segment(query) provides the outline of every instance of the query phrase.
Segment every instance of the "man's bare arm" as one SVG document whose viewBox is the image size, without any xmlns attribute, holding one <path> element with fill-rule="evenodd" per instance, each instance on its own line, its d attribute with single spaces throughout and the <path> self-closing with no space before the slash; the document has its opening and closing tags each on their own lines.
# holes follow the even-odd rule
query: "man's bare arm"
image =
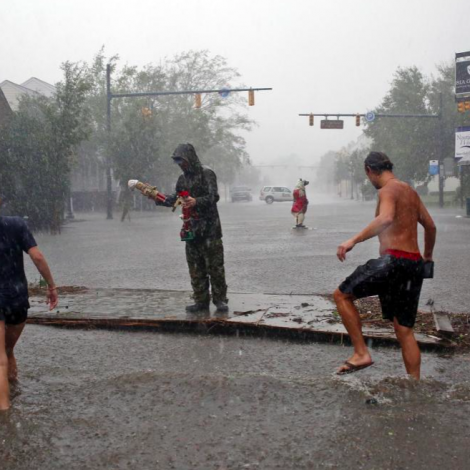
<svg viewBox="0 0 470 470">
<path fill-rule="evenodd" d="M 28 254 L 38 270 L 48 285 L 48 289 L 47 296 L 49 305 L 51 310 L 57 306 L 58 302 L 58 296 L 57 289 L 54 282 L 53 277 L 47 262 L 44 256 L 41 251 L 36 247 L 32 247 L 28 252 Z"/>
<path fill-rule="evenodd" d="M 425 233 L 425 246 L 423 256 L 424 260 L 432 260 L 434 245 L 435 247 L 436 236 L 437 230 L 434 222 L 432 218 L 424 205 L 420 199 L 419 215 L 418 222 L 424 227 Z"/>
<path fill-rule="evenodd" d="M 343 243 L 338 247 L 337 256 L 340 261 L 344 261 L 346 257 L 346 253 L 350 251 L 356 244 L 377 236 L 392 224 L 395 216 L 396 204 L 395 198 L 391 192 L 383 190 L 379 192 L 379 197 L 378 214 L 371 223 L 355 236 Z"/>
</svg>

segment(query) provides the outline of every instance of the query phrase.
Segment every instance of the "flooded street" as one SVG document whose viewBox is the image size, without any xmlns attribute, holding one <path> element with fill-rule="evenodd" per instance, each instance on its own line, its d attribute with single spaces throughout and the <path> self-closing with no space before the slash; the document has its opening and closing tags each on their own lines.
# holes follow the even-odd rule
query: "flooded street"
<svg viewBox="0 0 470 470">
<path fill-rule="evenodd" d="M 349 356 L 351 349 L 335 345 L 257 339 L 176 334 L 66 330 L 29 325 L 17 349 L 22 380 L 15 390 L 12 410 L 1 418 L 0 441 L 5 469 L 124 469 L 131 468 L 218 469 L 269 468 L 292 469 L 333 468 L 359 469 L 468 469 L 470 428 L 470 356 L 441 357 L 433 352 L 423 354 L 423 381 L 419 384 L 406 380 L 400 351 L 393 348 L 373 349 L 376 366 L 353 376 L 337 377 L 333 371 Z M 356 264 L 375 254 L 376 243 L 360 245 L 349 263 L 342 265 L 335 259 L 335 245 L 369 217 L 374 205 L 343 202 L 313 206 L 309 222 L 316 230 L 292 233 L 287 204 L 222 204 L 229 285 L 231 291 L 286 292 L 293 290 L 308 292 L 330 291 Z M 39 242 L 51 263 L 59 284 L 136 288 L 187 289 L 189 284 L 182 247 L 177 239 L 178 219 L 166 213 L 135 215 L 131 224 L 103 220 L 102 215 L 76 215 L 78 220 L 66 226 L 61 237 L 39 235 Z M 426 293 L 437 292 L 444 306 L 461 310 L 469 293 L 454 286 L 459 280 L 445 275 L 449 265 L 466 262 L 458 256 L 458 243 L 442 243 L 436 256 L 438 277 Z M 463 239 L 468 232 L 468 220 L 456 218 L 452 211 L 435 214 L 443 238 Z M 305 270 L 300 283 L 291 282 L 300 262 Z"/>
<path fill-rule="evenodd" d="M 331 468 L 346 469 L 467 469 L 469 456 L 470 356 L 442 358 L 430 353 L 424 355 L 424 380 L 418 385 L 404 379 L 400 351 L 390 348 L 373 350 L 376 366 L 355 376 L 337 377 L 332 372 L 346 357 L 349 350 L 340 346 L 242 338 L 172 334 L 66 330 L 29 325 L 18 349 L 18 357 L 21 368 L 21 384 L 15 389 L 12 410 L 1 417 L 0 440 L 3 470 L 36 469 L 125 469 L 129 468 L 220 469 L 268 468 L 291 469 Z"/>
<path fill-rule="evenodd" d="M 469 470 L 470 462 L 470 88 L 469 0 L 424 3 L 416 0 L 315 2 L 186 0 L 125 2 L 84 0 L 9 1 L 2 27 L 0 86 L 0 470 Z"/>
<path fill-rule="evenodd" d="M 275 203 L 271 205 L 256 200 L 251 203 L 220 204 L 220 210 L 224 236 L 225 262 L 229 292 L 315 294 L 332 293 L 339 283 L 359 265 L 369 259 L 378 257 L 378 241 L 372 240 L 358 245 L 343 264 L 336 257 L 337 246 L 368 223 L 375 212 L 375 202 L 362 203 L 312 194 L 305 224 L 316 230 L 293 231 L 289 203 Z M 85 287 L 188 290 L 190 285 L 183 244 L 179 241 L 180 219 L 176 213 L 163 209 L 157 213 L 133 213 L 131 222 L 120 223 L 118 212 L 113 221 L 107 221 L 103 214 L 78 213 L 75 221 L 65 226 L 60 236 L 37 235 L 38 243 L 50 262 L 59 285 L 81 285 Z M 466 272 L 470 263 L 470 255 L 466 247 L 470 233 L 469 219 L 455 217 L 463 215 L 463 211 L 456 208 L 448 210 L 430 210 L 437 224 L 439 240 L 435 253 L 436 267 L 434 280 L 425 282 L 421 298 L 422 308 L 429 298 L 434 298 L 436 310 L 467 311 L 470 304 L 470 293 L 466 277 L 454 274 Z M 28 259 L 26 268 L 31 282 L 38 279 L 37 272 Z M 419 242 L 423 247 L 423 234 Z"/>
</svg>

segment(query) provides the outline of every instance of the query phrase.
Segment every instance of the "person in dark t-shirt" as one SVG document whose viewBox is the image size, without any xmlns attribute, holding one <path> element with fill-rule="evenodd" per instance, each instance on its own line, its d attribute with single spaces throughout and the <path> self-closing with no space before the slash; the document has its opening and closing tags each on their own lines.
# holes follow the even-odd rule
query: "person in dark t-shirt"
<svg viewBox="0 0 470 470">
<path fill-rule="evenodd" d="M 24 328 L 29 307 L 27 278 L 24 271 L 23 252 L 27 253 L 48 285 L 47 293 L 48 301 L 51 310 L 57 306 L 58 302 L 57 290 L 49 267 L 44 257 L 38 248 L 35 240 L 24 220 L 19 217 L 8 217 L 0 216 L 0 411 L 10 408 L 9 391 L 9 383 L 17 380 L 17 367 L 14 352 L 14 348 Z"/>
</svg>

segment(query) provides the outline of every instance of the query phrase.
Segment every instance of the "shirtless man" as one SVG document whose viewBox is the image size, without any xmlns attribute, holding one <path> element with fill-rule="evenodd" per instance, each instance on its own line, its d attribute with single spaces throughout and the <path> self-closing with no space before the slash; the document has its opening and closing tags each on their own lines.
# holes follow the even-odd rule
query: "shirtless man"
<svg viewBox="0 0 470 470">
<path fill-rule="evenodd" d="M 423 261 L 431 261 L 436 237 L 436 226 L 418 195 L 410 186 L 396 178 L 393 173 L 393 165 L 385 154 L 378 152 L 370 152 L 365 161 L 365 170 L 369 179 L 378 192 L 379 198 L 375 218 L 365 229 L 339 246 L 337 252 L 338 259 L 342 262 L 346 259 L 346 253 L 352 250 L 356 244 L 377 236 L 380 243 L 380 258 L 370 260 L 364 265 L 358 267 L 334 292 L 336 305 L 353 343 L 354 353 L 337 371 L 339 375 L 358 371 L 373 364 L 372 358 L 363 338 L 360 317 L 353 301 L 359 298 L 378 295 L 382 306 L 383 318 L 393 322 L 397 338 L 402 348 L 402 354 L 407 373 L 419 381 L 421 360 L 420 351 L 413 332 L 423 278 Z M 425 243 L 423 257 L 420 253 L 417 238 L 417 226 L 419 222 L 425 229 Z"/>
</svg>

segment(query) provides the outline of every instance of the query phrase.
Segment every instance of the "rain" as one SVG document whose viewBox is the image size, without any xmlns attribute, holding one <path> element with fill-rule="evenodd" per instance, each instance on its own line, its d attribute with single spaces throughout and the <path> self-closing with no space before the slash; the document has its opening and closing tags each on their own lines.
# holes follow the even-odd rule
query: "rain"
<svg viewBox="0 0 470 470">
<path fill-rule="evenodd" d="M 467 469 L 469 460 L 470 362 L 469 236 L 470 232 L 470 4 L 463 0 L 424 4 L 418 0 L 309 2 L 184 0 L 124 2 L 16 0 L 3 15 L 0 78 L 0 468 L 5 470 L 42 469 L 371 469 Z"/>
</svg>

